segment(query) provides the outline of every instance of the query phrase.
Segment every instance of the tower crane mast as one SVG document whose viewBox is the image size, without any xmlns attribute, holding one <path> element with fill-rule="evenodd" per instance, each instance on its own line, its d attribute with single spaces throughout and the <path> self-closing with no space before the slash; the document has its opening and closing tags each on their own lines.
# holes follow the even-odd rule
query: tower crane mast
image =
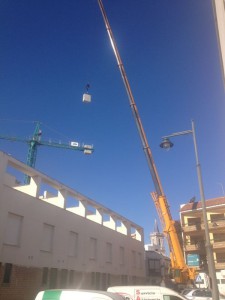
<svg viewBox="0 0 225 300">
<path fill-rule="evenodd" d="M 47 141 L 41 140 L 42 130 L 41 132 L 40 126 L 40 122 L 36 122 L 35 130 L 34 131 L 33 136 L 29 139 L 16 137 L 0 135 L 0 139 L 1 139 L 18 142 L 23 142 L 28 144 L 29 146 L 28 150 L 27 161 L 26 160 L 27 165 L 33 168 L 35 167 L 36 160 L 37 154 L 37 150 L 39 146 L 46 146 L 59 148 L 72 150 L 81 151 L 85 154 L 91 154 L 94 150 L 93 145 L 89 145 L 85 144 L 80 145 L 78 142 L 71 142 L 67 144 L 58 142 Z M 25 184 L 29 184 L 30 180 L 30 176 L 25 176 Z"/>
<path fill-rule="evenodd" d="M 155 192 L 151 193 L 154 202 L 162 224 L 165 235 L 166 234 L 170 251 L 171 265 L 174 280 L 179 284 L 185 284 L 189 281 L 195 279 L 195 271 L 193 268 L 189 268 L 186 264 L 184 258 L 177 231 L 175 226 L 175 222 L 172 218 L 168 202 L 164 193 L 160 179 L 154 161 L 150 147 L 148 143 L 147 139 L 141 120 L 132 92 L 125 70 L 124 66 L 117 47 L 114 36 L 103 5 L 102 0 L 98 0 L 99 7 L 101 11 L 106 28 L 111 44 L 123 81 L 128 97 L 130 106 L 132 111 L 133 115 L 139 134 L 145 154 L 152 179 L 154 184 Z"/>
</svg>

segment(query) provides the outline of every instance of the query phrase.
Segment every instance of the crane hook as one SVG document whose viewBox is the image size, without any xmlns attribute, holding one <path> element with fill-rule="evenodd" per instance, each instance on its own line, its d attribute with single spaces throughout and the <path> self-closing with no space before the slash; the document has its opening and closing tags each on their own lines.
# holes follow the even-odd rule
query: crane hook
<svg viewBox="0 0 225 300">
<path fill-rule="evenodd" d="M 86 92 L 88 93 L 90 86 L 90 84 L 88 82 L 86 85 Z"/>
<path fill-rule="evenodd" d="M 83 102 L 87 102 L 90 103 L 91 101 L 91 95 L 89 93 L 90 84 L 88 82 L 86 85 L 86 91 L 83 95 Z"/>
</svg>

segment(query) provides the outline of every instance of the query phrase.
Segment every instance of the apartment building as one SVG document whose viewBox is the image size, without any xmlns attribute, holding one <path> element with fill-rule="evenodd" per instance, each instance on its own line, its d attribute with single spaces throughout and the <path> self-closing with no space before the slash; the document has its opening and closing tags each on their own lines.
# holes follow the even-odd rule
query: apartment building
<svg viewBox="0 0 225 300">
<path fill-rule="evenodd" d="M 183 236 L 183 244 L 184 254 L 186 258 L 187 264 L 196 267 L 197 270 L 205 272 L 208 271 L 206 250 L 205 245 L 205 228 L 203 220 L 202 206 L 201 202 L 190 201 L 191 203 L 181 205 L 180 212 L 180 217 Z M 219 289 L 225 291 L 225 197 L 220 197 L 206 200 L 206 208 L 210 239 L 210 241 L 212 246 Z"/>
<path fill-rule="evenodd" d="M 115 212 L 74 190 L 26 165 L 5 153 L 0 152 L 0 299 L 15 300 L 27 300 L 34 299 L 34 295 L 41 289 L 54 288 L 69 288 L 106 289 L 109 285 L 130 284 L 145 284 L 144 246 L 143 229 L 136 224 Z M 25 175 L 30 177 L 29 184 L 24 184 L 23 179 Z"/>
<path fill-rule="evenodd" d="M 188 254 L 199 254 L 200 260 L 200 264 L 204 265 L 206 262 L 205 235 L 204 224 L 203 220 L 202 207 L 201 202 L 193 202 L 181 206 L 180 212 L 181 224 L 183 233 L 184 251 L 186 258 Z M 225 197 L 220 197 L 222 198 L 217 198 L 206 200 L 207 217 L 208 221 L 210 238 L 211 244 L 212 244 L 216 270 L 220 270 L 225 269 Z"/>
</svg>

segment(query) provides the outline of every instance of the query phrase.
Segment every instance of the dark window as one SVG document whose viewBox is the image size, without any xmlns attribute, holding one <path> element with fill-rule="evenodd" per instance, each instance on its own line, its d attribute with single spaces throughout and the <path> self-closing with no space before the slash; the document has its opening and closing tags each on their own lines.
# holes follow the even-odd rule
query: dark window
<svg viewBox="0 0 225 300">
<path fill-rule="evenodd" d="M 217 263 L 224 263 L 225 261 L 225 254 L 223 253 L 216 253 L 216 259 Z"/>
<path fill-rule="evenodd" d="M 101 288 L 104 290 L 108 289 L 107 288 L 106 279 L 106 273 L 102 273 L 102 284 Z"/>
<path fill-rule="evenodd" d="M 111 284 L 111 275 L 109 274 L 107 274 L 107 282 L 108 288 Z"/>
<path fill-rule="evenodd" d="M 121 275 L 122 283 L 122 285 L 127 285 L 128 281 L 127 275 Z"/>
<path fill-rule="evenodd" d="M 70 285 L 74 283 L 75 274 L 74 270 L 70 270 L 69 275 L 69 283 Z"/>
<path fill-rule="evenodd" d="M 201 223 L 201 218 L 188 218 L 188 226 L 196 225 L 200 225 Z"/>
<path fill-rule="evenodd" d="M 67 280 L 68 270 L 64 269 L 62 269 L 60 273 L 61 273 L 60 276 L 61 274 L 60 282 L 61 286 L 59 287 L 64 288 L 65 288 L 67 284 Z"/>
<path fill-rule="evenodd" d="M 95 275 L 95 288 L 98 289 L 100 288 L 100 272 L 96 272 Z"/>
<path fill-rule="evenodd" d="M 47 285 L 48 281 L 48 268 L 44 267 L 46 268 L 43 268 L 42 275 L 42 285 Z"/>
<path fill-rule="evenodd" d="M 11 276 L 12 270 L 12 264 L 10 263 L 6 263 L 4 269 L 3 283 L 10 283 Z"/>
<path fill-rule="evenodd" d="M 214 242 L 224 242 L 225 241 L 225 237 L 224 233 L 214 233 L 213 236 Z"/>
<path fill-rule="evenodd" d="M 210 216 L 211 222 L 220 221 L 221 220 L 225 220 L 225 218 L 224 214 L 211 214 Z"/>
<path fill-rule="evenodd" d="M 160 274 L 161 270 L 160 269 L 160 260 L 156 259 L 149 259 L 148 262 L 149 274 L 153 274 L 151 275 L 156 274 L 154 275 L 159 274 Z"/>
<path fill-rule="evenodd" d="M 57 270 L 56 268 L 52 268 L 50 271 L 50 277 L 49 288 L 52 289 L 56 288 L 57 282 Z"/>
</svg>

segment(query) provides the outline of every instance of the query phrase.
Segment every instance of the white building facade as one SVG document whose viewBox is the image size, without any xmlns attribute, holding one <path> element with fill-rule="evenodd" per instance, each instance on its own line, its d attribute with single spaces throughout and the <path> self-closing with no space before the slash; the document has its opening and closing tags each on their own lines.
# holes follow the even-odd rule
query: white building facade
<svg viewBox="0 0 225 300">
<path fill-rule="evenodd" d="M 20 162 L 4 153 L 0 152 L 0 282 L 0 299 L 13 300 L 27 300 L 33 299 L 38 290 L 49 288 L 69 288 L 106 289 L 109 285 L 128 284 L 145 284 L 144 244 L 143 229 L 138 225 L 94 201 Z M 30 184 L 22 185 L 19 178 L 25 174 L 30 176 Z"/>
<path fill-rule="evenodd" d="M 213 6 L 215 23 L 217 36 L 219 51 L 220 55 L 221 67 L 223 76 L 224 84 L 225 87 L 225 0 L 212 0 L 212 4 Z"/>
</svg>

